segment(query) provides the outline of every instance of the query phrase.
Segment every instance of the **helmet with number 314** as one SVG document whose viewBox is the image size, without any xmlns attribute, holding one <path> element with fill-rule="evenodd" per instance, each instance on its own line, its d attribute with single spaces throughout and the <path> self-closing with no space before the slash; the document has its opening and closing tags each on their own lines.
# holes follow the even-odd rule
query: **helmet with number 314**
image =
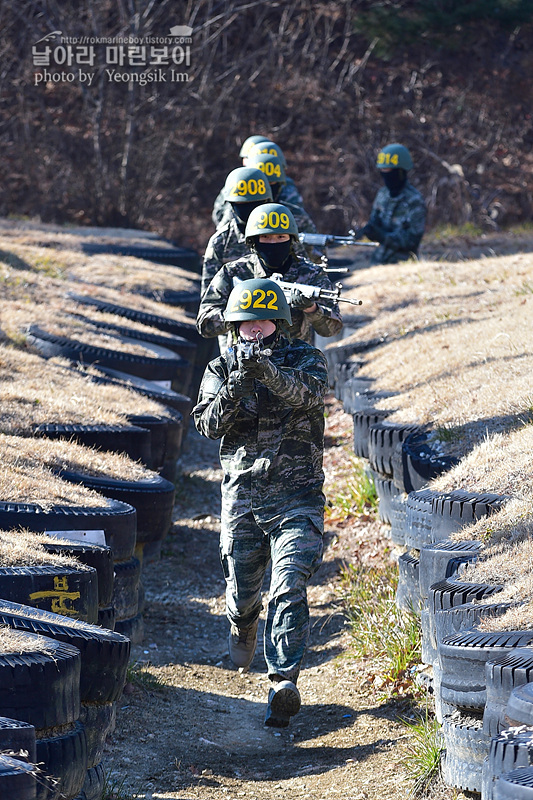
<svg viewBox="0 0 533 800">
<path fill-rule="evenodd" d="M 278 203 L 265 203 L 252 211 L 248 219 L 245 230 L 245 239 L 248 244 L 253 244 L 253 237 L 269 234 L 289 234 L 294 241 L 298 241 L 298 228 L 291 210 L 282 204 Z"/>
<path fill-rule="evenodd" d="M 238 282 L 231 291 L 224 314 L 225 322 L 240 322 L 248 320 L 284 320 L 291 325 L 291 312 L 283 291 L 276 282 L 268 279 L 260 279 L 256 278 Z"/>
<path fill-rule="evenodd" d="M 391 169 L 400 168 L 406 170 L 410 170 L 413 166 L 413 162 L 409 150 L 404 146 L 398 143 L 392 143 L 382 148 L 377 155 L 376 166 L 379 169 Z"/>
</svg>

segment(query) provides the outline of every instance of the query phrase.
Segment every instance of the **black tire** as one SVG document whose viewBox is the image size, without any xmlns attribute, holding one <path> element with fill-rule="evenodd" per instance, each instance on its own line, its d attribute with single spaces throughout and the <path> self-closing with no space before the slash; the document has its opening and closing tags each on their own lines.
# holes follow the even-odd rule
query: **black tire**
<svg viewBox="0 0 533 800">
<path fill-rule="evenodd" d="M 87 768 L 89 769 L 99 764 L 102 760 L 107 736 L 115 729 L 116 719 L 116 702 L 107 702 L 109 703 L 81 704 L 80 721 L 84 727 L 87 741 Z"/>
<path fill-rule="evenodd" d="M 108 497 L 129 505 L 136 509 L 137 515 L 137 529 L 136 544 L 165 538 L 171 525 L 175 494 L 175 485 L 159 475 L 149 475 L 141 480 L 131 481 L 120 480 L 109 477 L 103 477 L 87 475 L 69 470 L 65 470 L 60 473 L 63 479 L 74 483 L 81 484 Z M 106 603 L 99 603 L 106 606 L 111 602 L 110 598 Z"/>
<path fill-rule="evenodd" d="M 332 377 L 332 383 L 334 390 L 335 397 L 344 404 L 344 387 L 349 380 L 357 375 L 362 365 L 363 361 L 346 361 L 348 362 L 336 363 L 331 371 Z M 368 378 L 362 378 L 367 382 L 371 382 L 374 379 Z M 344 407 L 345 413 L 352 413 L 347 411 L 346 407 Z M 370 387 L 370 383 L 366 384 Z"/>
<path fill-rule="evenodd" d="M 397 545 L 405 545 L 405 539 L 407 515 L 406 505 L 407 497 L 404 493 L 391 497 L 390 510 L 390 521 L 391 529 L 390 533 L 392 542 Z"/>
<path fill-rule="evenodd" d="M 196 344 L 181 336 L 159 333 L 151 333 L 147 331 L 140 331 L 125 325 L 122 325 L 91 319 L 90 324 L 99 329 L 112 331 L 129 339 L 140 340 L 163 346 L 180 356 L 188 362 L 192 368 L 196 354 Z"/>
<path fill-rule="evenodd" d="M 102 365 L 141 377 L 147 380 L 158 381 L 172 381 L 181 376 L 181 381 L 184 382 L 184 370 L 188 368 L 188 364 L 177 354 L 158 345 L 146 342 L 145 347 L 155 354 L 152 356 L 144 355 L 87 344 L 72 338 L 52 334 L 35 325 L 31 325 L 28 332 L 28 341 L 32 344 L 46 357 L 60 356 L 76 363 L 89 364 L 97 362 Z M 122 340 L 127 344 L 127 339 Z"/>
<path fill-rule="evenodd" d="M 509 697 L 505 713 L 506 722 L 511 726 L 517 726 L 526 725 L 532 728 L 533 724 L 533 683 L 529 683 L 513 688 Z"/>
<path fill-rule="evenodd" d="M 177 306 L 195 315 L 197 314 L 199 308 L 201 297 L 200 291 L 180 291 L 168 289 L 163 290 L 145 291 L 139 293 L 151 299 L 168 304 L 168 305 Z"/>
<path fill-rule="evenodd" d="M 516 769 L 499 776 L 494 785 L 493 794 L 493 800 L 533 800 L 533 767 L 520 767 Z"/>
<path fill-rule="evenodd" d="M 495 736 L 499 734 L 512 723 L 506 720 L 507 706 L 511 692 L 515 689 L 533 681 L 533 649 L 521 648 L 486 663 L 485 670 L 485 679 L 487 690 L 487 696 L 483 720 L 486 735 Z"/>
<path fill-rule="evenodd" d="M 95 624 L 98 618 L 98 595 L 97 574 L 95 569 L 81 565 L 79 568 L 53 564 L 25 567 L 0 567 L 0 597 L 8 601 L 25 605 Z"/>
<path fill-rule="evenodd" d="M 406 506 L 406 517 L 405 540 L 405 546 L 420 550 L 424 547 L 432 542 L 432 492 L 426 489 L 422 489 L 417 491 L 411 492 L 407 495 Z"/>
<path fill-rule="evenodd" d="M 392 455 L 396 447 L 400 445 L 409 434 L 416 431 L 420 431 L 420 426 L 388 422 L 384 421 L 370 426 L 368 440 L 368 457 L 371 468 L 383 476 L 388 478 L 393 479 Z"/>
<path fill-rule="evenodd" d="M 483 517 L 496 512 L 502 507 L 509 498 L 505 496 L 488 493 L 480 494 L 457 491 L 446 493 L 434 493 L 432 516 L 432 541 L 449 538 L 451 534 Z"/>
<path fill-rule="evenodd" d="M 420 614 L 421 604 L 419 590 L 419 559 L 408 553 L 403 553 L 398 559 L 398 582 L 395 601 L 398 608 L 403 610 L 412 612 L 416 614 Z"/>
<path fill-rule="evenodd" d="M 101 763 L 89 769 L 87 772 L 83 786 L 81 795 L 79 800 L 102 800 L 105 786 L 105 774 L 103 764 Z"/>
<path fill-rule="evenodd" d="M 161 386 L 153 382 L 144 380 L 119 371 L 106 368 L 95 365 L 95 368 L 102 373 L 102 377 L 91 376 L 91 380 L 97 383 L 113 385 L 121 385 L 159 402 L 163 405 L 175 410 L 181 413 L 184 420 L 188 419 L 193 405 L 191 397 L 174 391 Z"/>
<path fill-rule="evenodd" d="M 367 459 L 369 458 L 369 433 L 370 427 L 377 424 L 391 414 L 392 411 L 369 408 L 357 412 L 352 415 L 353 419 L 353 449 L 356 456 Z"/>
<path fill-rule="evenodd" d="M 131 618 L 119 620 L 116 621 L 116 631 L 129 639 L 134 644 L 139 644 L 143 641 L 144 635 L 144 620 L 142 614 L 138 614 Z"/>
<path fill-rule="evenodd" d="M 34 532 L 47 532 L 52 534 L 56 531 L 87 530 L 104 530 L 106 545 L 112 548 L 114 560 L 125 560 L 131 557 L 135 546 L 136 526 L 136 511 L 132 506 L 110 499 L 104 507 L 81 507 L 54 505 L 47 509 L 33 504 L 0 502 L 0 529 L 11 530 L 29 529 Z"/>
<path fill-rule="evenodd" d="M 40 635 L 75 649 L 80 655 L 80 663 L 78 673 L 78 693 L 81 701 L 85 703 L 95 703 L 114 702 L 120 698 L 125 682 L 130 653 L 130 642 L 126 637 L 96 625 L 73 623 L 68 619 L 59 615 L 44 612 L 22 605 L 0 600 L 0 623 L 14 629 Z"/>
<path fill-rule="evenodd" d="M 426 486 L 429 481 L 452 468 L 457 462 L 456 458 L 440 454 L 434 450 L 427 432 L 423 431 L 418 431 L 407 436 L 401 445 L 395 449 L 392 458 L 392 465 L 395 485 L 402 491 L 408 493 Z"/>
<path fill-rule="evenodd" d="M 490 739 L 484 734 L 481 719 L 468 716 L 456 715 L 452 717 L 443 717 L 442 730 L 444 736 L 446 751 L 443 767 L 443 776 L 446 784 L 464 791 L 481 792 L 483 763 L 488 754 Z"/>
<path fill-rule="evenodd" d="M 377 338 L 346 343 L 341 340 L 326 347 L 324 353 L 328 363 L 328 368 L 330 375 L 334 375 L 335 366 L 340 363 L 350 361 L 352 356 L 360 353 L 366 353 L 376 348 L 385 343 L 385 337 Z M 361 324 L 365 321 L 365 317 L 359 317 Z M 367 318 L 368 322 L 371 319 Z"/>
<path fill-rule="evenodd" d="M 4 753 L 9 750 L 15 758 L 32 763 L 36 763 L 36 745 L 35 726 L 20 720 L 15 720 L 4 717 L 0 717 L 0 752 Z M 21 751 L 27 752 L 27 756 L 22 756 Z"/>
<path fill-rule="evenodd" d="M 491 739 L 489 754 L 483 766 L 482 781 L 482 792 L 484 800 L 492 800 L 493 796 L 495 783 L 501 775 L 522 767 L 529 767 L 533 762 L 533 728 L 518 730 L 507 730 Z"/>
<path fill-rule="evenodd" d="M 484 710 L 486 701 L 485 663 L 515 648 L 532 646 L 533 642 L 533 632 L 520 631 L 485 633 L 474 628 L 444 637 L 443 641 L 438 641 L 438 657 L 442 672 L 441 685 L 441 697 L 442 701 L 464 709 Z"/>
<path fill-rule="evenodd" d="M 88 242 L 82 244 L 83 253 L 92 254 L 108 253 L 116 255 L 131 256 L 156 263 L 167 264 L 180 267 L 186 270 L 191 270 L 196 273 L 201 273 L 202 261 L 198 252 L 191 248 L 179 246 L 155 246 L 148 244 L 139 244 L 135 243 L 121 244 Z"/>
<path fill-rule="evenodd" d="M 74 424 L 44 423 L 35 426 L 33 430 L 35 435 L 53 439 L 64 439 L 73 440 L 86 446 L 107 451 L 124 453 L 134 460 L 139 461 L 151 468 L 151 449 L 150 432 L 146 429 L 132 425 Z"/>
<path fill-rule="evenodd" d="M 133 557 L 126 562 L 115 563 L 115 575 L 113 599 L 113 605 L 115 612 L 115 631 L 120 631 L 119 623 L 126 619 L 129 619 L 136 616 L 138 612 L 138 601 L 139 585 L 141 573 L 141 564 L 138 558 Z"/>
<path fill-rule="evenodd" d="M 169 460 L 177 460 L 180 453 L 184 426 L 184 419 L 182 413 L 169 411 L 166 415 L 128 415 L 128 420 L 133 424 L 148 429 L 151 434 L 152 460 L 155 470 L 160 470 L 165 462 Z"/>
<path fill-rule="evenodd" d="M 115 617 L 114 608 L 111 603 L 111 605 L 103 608 L 101 607 L 99 608 L 98 617 L 98 625 L 103 628 L 114 632 L 115 622 Z"/>
<path fill-rule="evenodd" d="M 6 800 L 35 800 L 36 796 L 36 784 L 37 768 L 32 764 L 27 764 L 9 756 L 5 755 L 0 755 L 0 796 Z"/>
<path fill-rule="evenodd" d="M 395 486 L 391 479 L 381 477 L 378 473 L 373 473 L 373 479 L 378 499 L 378 513 L 381 521 L 387 524 L 391 524 L 392 512 L 392 500 L 399 495 L 399 491 Z"/>
<path fill-rule="evenodd" d="M 53 541 L 43 541 L 43 546 L 46 552 L 67 555 L 77 559 L 81 563 L 96 570 L 98 578 L 97 584 L 98 588 L 98 607 L 110 606 L 112 600 L 114 576 L 113 561 L 113 552 L 110 547 L 86 542 L 77 542 L 70 539 L 57 538 Z"/>
<path fill-rule="evenodd" d="M 33 640 L 36 646 L 46 644 L 48 654 L 38 650 L 22 653 L 5 653 L 0 655 L 0 705 L 3 715 L 24 721 L 34 726 L 37 730 L 69 724 L 78 719 L 80 711 L 80 677 L 81 657 L 79 651 L 71 645 L 31 633 L 26 633 L 27 640 Z"/>
<path fill-rule="evenodd" d="M 420 549 L 420 595 L 422 599 L 427 599 L 430 586 L 451 576 L 450 563 L 456 559 L 461 559 L 465 561 L 471 561 L 476 559 L 482 547 L 481 541 L 463 541 L 441 540 L 441 541 L 427 544 Z"/>
<path fill-rule="evenodd" d="M 36 743 L 37 761 L 43 774 L 37 785 L 36 800 L 54 800 L 58 797 L 71 798 L 80 792 L 84 782 L 87 770 L 87 741 L 84 726 L 77 720 L 72 726 L 57 735 L 46 736 L 38 738 Z"/>
</svg>

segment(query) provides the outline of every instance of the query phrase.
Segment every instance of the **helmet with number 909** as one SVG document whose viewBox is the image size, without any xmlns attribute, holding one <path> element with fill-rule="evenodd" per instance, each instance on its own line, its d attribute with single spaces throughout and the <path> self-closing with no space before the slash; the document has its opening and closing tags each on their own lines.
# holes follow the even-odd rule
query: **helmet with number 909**
<svg viewBox="0 0 533 800">
<path fill-rule="evenodd" d="M 404 146 L 398 143 L 394 143 L 386 146 L 378 153 L 376 163 L 377 169 L 390 169 L 401 168 L 407 171 L 413 167 L 413 162 L 408 149 Z"/>
<path fill-rule="evenodd" d="M 256 168 L 261 170 L 267 178 L 270 184 L 277 183 L 286 184 L 286 176 L 284 166 L 279 157 L 269 154 L 255 153 L 249 157 L 248 162 L 249 166 Z"/>
<path fill-rule="evenodd" d="M 242 144 L 239 154 L 240 157 L 243 158 L 247 157 L 251 148 L 256 144 L 263 141 L 270 141 L 268 136 L 261 135 L 252 135 L 246 138 Z"/>
<path fill-rule="evenodd" d="M 247 243 L 253 244 L 253 237 L 270 234 L 289 234 L 292 240 L 298 241 L 298 228 L 293 215 L 289 208 L 279 203 L 265 203 L 252 211 L 248 219 L 245 230 L 245 238 Z"/>
<path fill-rule="evenodd" d="M 272 191 L 268 180 L 265 180 L 265 176 L 258 168 L 240 167 L 233 170 L 227 176 L 224 187 L 224 193 L 226 201 L 232 203 L 245 203 L 256 202 L 263 203 L 273 200 Z"/>
<path fill-rule="evenodd" d="M 290 325 L 292 321 L 290 309 L 282 289 L 276 282 L 268 279 L 252 279 L 242 281 L 236 284 L 230 293 L 224 315 L 225 322 L 240 322 L 248 320 L 284 320 Z"/>
<path fill-rule="evenodd" d="M 262 141 L 254 145 L 247 154 L 247 157 L 250 158 L 258 154 L 267 154 L 277 156 L 285 167 L 287 166 L 285 157 L 280 146 L 269 140 L 265 141 Z"/>
</svg>

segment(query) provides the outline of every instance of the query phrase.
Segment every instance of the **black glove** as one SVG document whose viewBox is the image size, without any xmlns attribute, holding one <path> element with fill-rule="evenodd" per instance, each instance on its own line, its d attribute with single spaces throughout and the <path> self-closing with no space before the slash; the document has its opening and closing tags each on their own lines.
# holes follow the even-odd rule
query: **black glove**
<svg viewBox="0 0 533 800">
<path fill-rule="evenodd" d="M 372 223 L 368 222 L 362 229 L 362 235 L 366 236 L 370 241 L 376 241 L 380 243 L 384 241 L 386 234 L 387 233 L 384 228 L 377 223 Z"/>
<path fill-rule="evenodd" d="M 239 370 L 246 376 L 252 378 L 259 378 L 263 375 L 267 359 L 259 360 L 256 358 L 247 359 L 240 357 L 239 360 Z"/>
<path fill-rule="evenodd" d="M 230 399 L 237 400 L 245 396 L 251 396 L 254 391 L 254 380 L 252 375 L 246 373 L 241 370 L 234 370 L 229 373 L 227 381 L 227 388 Z"/>
<path fill-rule="evenodd" d="M 299 288 L 293 287 L 290 292 L 289 305 L 294 308 L 302 309 L 309 308 L 315 304 L 315 300 L 313 298 L 307 297 Z"/>
</svg>

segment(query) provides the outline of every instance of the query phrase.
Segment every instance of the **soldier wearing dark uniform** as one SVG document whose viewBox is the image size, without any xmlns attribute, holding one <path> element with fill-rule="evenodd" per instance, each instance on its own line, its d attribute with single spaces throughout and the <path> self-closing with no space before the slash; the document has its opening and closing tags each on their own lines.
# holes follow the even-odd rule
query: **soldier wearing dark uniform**
<svg viewBox="0 0 533 800">
<path fill-rule="evenodd" d="M 200 304 L 196 324 L 201 335 L 207 338 L 218 336 L 222 353 L 225 348 L 224 342 L 231 327 L 223 315 L 230 294 L 236 282 L 253 278 L 268 278 L 275 273 L 281 273 L 285 282 L 313 285 L 332 291 L 333 287 L 322 267 L 294 253 L 294 246 L 298 241 L 298 229 L 291 211 L 282 204 L 267 203 L 253 210 L 246 225 L 245 236 L 251 251 L 248 255 L 224 265 L 213 278 Z M 336 302 L 321 298 L 316 301 L 306 297 L 297 287 L 291 291 L 292 324 L 290 330 L 292 336 L 311 342 L 313 338 L 313 331 L 324 337 L 335 336 L 342 328 L 342 319 Z"/>
<path fill-rule="evenodd" d="M 403 145 L 395 143 L 386 146 L 378 153 L 376 165 L 381 174 L 385 185 L 379 189 L 375 198 L 368 223 L 357 231 L 360 237 L 364 235 L 373 241 L 379 242 L 380 246 L 374 250 L 370 264 L 386 264 L 404 261 L 417 256 L 419 245 L 425 230 L 426 210 L 424 199 L 418 190 L 408 182 L 407 173 L 413 166 L 411 155 Z"/>
<path fill-rule="evenodd" d="M 250 251 L 245 241 L 245 227 L 251 211 L 256 207 L 273 199 L 270 183 L 265 175 L 258 168 L 241 167 L 230 172 L 226 179 L 224 191 L 226 209 L 224 216 L 224 221 L 210 238 L 204 254 L 202 271 L 201 296 L 203 297 L 213 277 L 225 263 L 236 260 Z"/>
<path fill-rule="evenodd" d="M 323 479 L 324 397 L 328 388 L 327 364 L 323 353 L 309 344 L 286 336 L 291 320 L 290 310 L 280 286 L 271 280 L 251 279 L 238 284 L 230 294 L 225 312 L 225 321 L 231 328 L 232 347 L 207 365 L 193 413 L 197 430 L 208 438 L 221 440 L 220 456 L 223 473 L 220 554 L 226 585 L 226 612 L 230 622 L 229 651 L 233 663 L 243 671 L 247 670 L 255 655 L 262 583 L 268 566 L 271 562 L 271 578 L 263 649 L 271 683 L 265 720 L 266 726 L 285 727 L 300 707 L 300 696 L 296 685 L 309 636 L 308 582 L 322 561 L 324 504 Z M 241 345 L 255 341 L 267 349 L 258 354 L 246 351 Z"/>
</svg>

